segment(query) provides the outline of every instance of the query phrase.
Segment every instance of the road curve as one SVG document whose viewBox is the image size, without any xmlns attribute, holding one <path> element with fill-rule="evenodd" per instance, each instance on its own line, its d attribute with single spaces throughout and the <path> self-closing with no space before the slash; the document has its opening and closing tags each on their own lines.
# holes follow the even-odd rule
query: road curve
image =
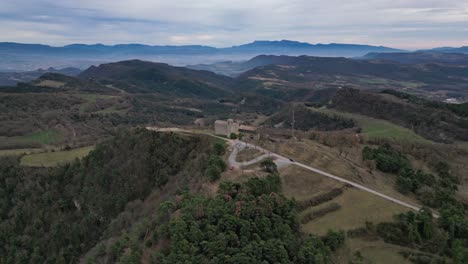
<svg viewBox="0 0 468 264">
<path fill-rule="evenodd" d="M 282 164 L 293 164 L 326 177 L 348 184 L 354 187 L 378 196 L 382 198 L 395 203 L 413 210 L 419 211 L 421 207 L 416 206 L 392 197 L 379 192 L 362 185 L 345 179 L 318 169 L 299 162 L 293 161 L 288 158 L 255 145 L 238 140 L 232 140 L 216 136 L 212 134 L 206 133 L 201 133 L 185 130 L 178 129 L 176 130 L 171 130 L 174 132 L 183 132 L 203 134 L 225 140 L 233 147 L 233 149 L 228 159 L 229 164 L 234 167 L 239 168 L 253 164 L 267 157 L 271 157 L 276 159 L 278 161 L 279 159 Z M 239 151 L 246 147 L 255 148 L 266 153 L 252 160 L 245 162 L 237 162 L 235 159 Z M 432 214 L 436 219 L 440 216 L 435 213 Z M 155 129 L 149 129 L 152 130 L 157 130 Z"/>
<path fill-rule="evenodd" d="M 408 203 L 384 194 L 369 188 L 363 185 L 353 182 L 318 169 L 296 161 L 292 161 L 289 159 L 276 153 L 269 152 L 269 151 L 260 147 L 244 142 L 237 140 L 234 146 L 234 148 L 229 158 L 229 163 L 235 166 L 242 166 L 245 164 L 249 165 L 257 162 L 269 156 L 274 157 L 284 162 L 298 166 L 321 175 L 350 185 L 354 187 L 378 196 L 382 198 L 395 203 L 413 210 L 419 211 L 421 208 L 417 206 Z M 246 146 L 256 148 L 263 152 L 267 153 L 260 156 L 250 161 L 241 163 L 235 161 L 238 151 Z M 440 216 L 435 213 L 432 214 L 436 219 Z M 241 148 L 235 147 L 240 145 L 244 147 Z"/>
</svg>

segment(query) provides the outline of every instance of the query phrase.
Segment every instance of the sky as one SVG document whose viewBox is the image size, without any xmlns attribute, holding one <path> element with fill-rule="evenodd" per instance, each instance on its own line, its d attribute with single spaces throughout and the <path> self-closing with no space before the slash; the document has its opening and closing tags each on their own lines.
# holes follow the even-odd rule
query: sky
<svg viewBox="0 0 468 264">
<path fill-rule="evenodd" d="M 446 46 L 468 46 L 468 0 L 295 0 L 150 0 L 0 0 L 0 42 L 40 43 L 58 46 L 74 43 L 93 44 L 97 43 L 110 44 L 137 43 L 156 45 L 175 45 L 198 44 L 219 47 L 225 47 L 247 43 L 256 40 L 277 40 L 286 39 L 314 43 L 351 43 L 390 46 L 395 48 L 416 49 Z"/>
</svg>

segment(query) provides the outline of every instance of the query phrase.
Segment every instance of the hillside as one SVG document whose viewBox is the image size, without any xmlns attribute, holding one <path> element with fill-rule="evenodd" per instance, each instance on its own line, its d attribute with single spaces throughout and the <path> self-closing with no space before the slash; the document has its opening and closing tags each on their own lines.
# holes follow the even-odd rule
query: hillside
<svg viewBox="0 0 468 264">
<path fill-rule="evenodd" d="M 99 144 L 88 156 L 69 165 L 46 170 L 40 169 L 20 168 L 14 158 L 0 158 L 0 191 L 6 195 L 1 198 L 0 232 L 5 235 L 0 237 L 0 262 L 5 263 L 19 263 L 27 261 L 35 263 L 77 263 L 82 262 L 105 263 L 181 263 L 196 260 L 202 262 L 217 259 L 224 263 L 256 262 L 310 263 L 317 258 L 330 263 L 333 254 L 344 242 L 344 232 L 330 231 L 322 237 L 305 235 L 299 230 L 294 200 L 284 197 L 281 192 L 282 187 L 279 175 L 275 173 L 260 177 L 253 177 L 242 183 L 225 181 L 219 184 L 216 193 L 211 190 L 216 186 L 208 181 L 213 160 L 226 166 L 218 155 L 224 152 L 223 144 L 207 137 L 167 134 L 136 129 L 121 133 L 112 140 Z"/>
<path fill-rule="evenodd" d="M 466 153 L 458 141 L 467 140 L 466 104 L 451 105 L 392 90 L 378 92 L 345 88 L 323 82 L 319 89 L 289 87 L 285 94 L 274 94 L 272 89 L 259 90 L 250 79 L 233 79 L 211 73 L 139 61 L 125 61 L 91 68 L 78 78 L 49 73 L 30 83 L 0 90 L 0 155 L 14 156 L 0 159 L 0 191 L 8 198 L 0 203 L 0 234 L 0 262 L 125 263 L 172 263 L 217 260 L 223 263 L 314 263 L 318 258 L 325 263 L 347 263 L 360 260 L 379 262 L 381 255 L 390 256 L 382 263 L 417 263 L 426 259 L 456 259 L 467 233 L 464 208 L 467 203 Z M 324 177 L 299 170 L 294 164 L 268 167 L 261 162 L 242 169 L 228 167 L 225 161 L 232 147 L 225 149 L 221 142 L 208 137 L 174 133 L 150 132 L 135 126 L 185 127 L 210 132 L 213 120 L 232 118 L 258 125 L 258 136 L 246 136 L 242 139 L 289 158 L 339 176 L 414 205 L 430 207 L 442 216 L 440 221 L 433 218 L 427 207 L 421 211 L 405 213 L 407 209 L 368 193 Z M 223 92 L 233 92 L 225 97 L 210 97 L 189 92 L 176 94 L 169 90 L 156 90 L 170 83 L 176 85 L 179 79 L 207 86 L 220 85 Z M 285 82 L 294 81 L 296 69 L 309 66 L 309 58 L 265 56 L 263 61 L 277 61 L 280 65 L 261 66 L 253 71 L 272 66 L 282 69 Z M 333 63 L 316 68 L 322 78 L 334 78 Z M 113 92 L 84 90 L 92 84 Z M 202 118 L 209 126 L 195 127 L 192 123 Z M 336 70 L 345 74 L 352 63 Z M 292 111 L 296 130 L 291 138 Z M 370 71 L 366 64 L 359 71 Z M 259 151 L 242 154 L 254 155 Z"/>
<path fill-rule="evenodd" d="M 306 131 L 310 130 L 325 131 L 332 131 L 346 129 L 355 127 L 354 121 L 351 119 L 342 118 L 338 116 L 332 116 L 318 112 L 311 111 L 302 105 L 293 105 L 286 107 L 269 118 L 264 124 L 270 127 L 292 129 L 293 120 L 295 129 Z M 294 120 L 293 119 L 293 112 L 294 114 Z"/>
<path fill-rule="evenodd" d="M 468 55 L 466 54 L 457 53 L 425 52 L 407 52 L 405 53 L 369 53 L 362 57 L 362 59 L 369 60 L 386 60 L 399 62 L 405 64 L 415 64 L 438 63 L 445 64 L 464 65 L 468 65 Z"/>
<path fill-rule="evenodd" d="M 468 141 L 468 119 L 456 115 L 452 112 L 444 109 L 422 104 L 415 103 L 403 98 L 399 98 L 389 93 L 374 93 L 352 89 L 345 88 L 339 90 L 333 98 L 331 102 L 331 107 L 341 111 L 360 114 L 380 119 L 383 119 L 410 129 L 430 140 L 441 142 L 451 142 L 455 140 Z"/>
<path fill-rule="evenodd" d="M 0 158 L 0 190 L 4 194 L 1 198 L 0 217 L 0 259 L 0 263 L 20 263 L 24 262 L 41 263 L 77 263 L 80 257 L 104 238 L 120 234 L 120 230 L 126 228 L 125 222 L 113 222 L 119 214 L 125 211 L 130 201 L 138 205 L 154 192 L 159 198 L 151 198 L 159 203 L 163 197 L 171 197 L 177 188 L 188 185 L 195 190 L 203 180 L 203 173 L 207 159 L 212 151 L 212 141 L 206 138 L 161 134 L 144 130 L 135 130 L 118 135 L 115 139 L 99 145 L 89 155 L 80 161 L 75 161 L 71 165 L 52 169 L 30 169 L 20 167 L 15 159 Z M 140 215 L 146 211 L 139 207 Z"/>
<path fill-rule="evenodd" d="M 37 78 L 46 73 L 57 73 L 70 76 L 75 76 L 79 74 L 82 70 L 75 68 L 65 68 L 61 69 L 50 68 L 46 69 L 39 69 L 34 71 L 20 72 L 0 72 L 0 86 L 10 86 L 15 85 L 20 82 L 29 82 Z"/>
<path fill-rule="evenodd" d="M 207 64 L 189 65 L 187 67 L 192 69 L 205 70 L 211 71 L 216 73 L 225 75 L 235 77 L 247 71 L 257 67 L 272 64 L 285 64 L 292 63 L 295 59 L 295 57 L 287 56 L 263 55 L 259 55 L 247 61 L 236 62 L 232 61 L 220 62 L 211 64 Z"/>
<path fill-rule="evenodd" d="M 446 53 L 461 53 L 468 54 L 468 46 L 463 46 L 461 47 L 445 47 L 435 48 L 428 51 L 430 51 Z"/>
<path fill-rule="evenodd" d="M 93 66 L 82 72 L 78 77 L 83 80 L 96 80 L 107 85 L 112 85 L 127 92 L 138 93 L 145 93 L 154 92 L 182 97 L 215 98 L 223 97 L 230 94 L 229 87 L 231 82 L 231 78 L 224 76 L 217 75 L 211 72 L 194 70 L 181 67 L 174 67 L 167 64 L 147 62 L 138 60 L 132 60 L 114 63 L 104 64 L 97 66 Z"/>
<path fill-rule="evenodd" d="M 308 100 L 309 94 L 313 91 L 325 88 L 349 86 L 367 90 L 397 89 L 402 90 L 431 99 L 441 100 L 454 97 L 464 100 L 468 95 L 468 91 L 464 88 L 467 83 L 468 72 L 466 67 L 434 64 L 412 65 L 404 65 L 396 62 L 384 61 L 355 60 L 344 58 L 331 58 L 301 56 L 288 59 L 279 64 L 264 65 L 250 70 L 237 77 L 241 87 L 255 90 L 259 93 L 279 98 L 286 98 L 290 100 Z"/>
</svg>

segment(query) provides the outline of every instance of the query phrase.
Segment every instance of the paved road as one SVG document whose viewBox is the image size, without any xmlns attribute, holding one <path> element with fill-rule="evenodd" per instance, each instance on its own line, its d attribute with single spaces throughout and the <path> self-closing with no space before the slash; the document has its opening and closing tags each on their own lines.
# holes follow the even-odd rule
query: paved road
<svg viewBox="0 0 468 264">
<path fill-rule="evenodd" d="M 413 210 L 419 211 L 420 207 L 416 206 L 392 197 L 379 192 L 362 185 L 345 179 L 331 174 L 321 170 L 296 161 L 292 161 L 289 159 L 276 153 L 269 152 L 269 151 L 257 146 L 247 143 L 240 141 L 236 141 L 234 148 L 232 152 L 229 157 L 229 164 L 237 168 L 253 164 L 269 156 L 275 158 L 275 164 L 281 164 L 282 166 L 292 164 L 327 177 L 345 183 L 362 190 L 368 192 L 395 203 Z M 237 162 L 235 159 L 239 151 L 246 147 L 255 148 L 265 153 L 266 153 L 252 160 L 245 162 Z M 434 217 L 440 217 L 434 213 Z"/>
<path fill-rule="evenodd" d="M 258 146 L 251 144 L 238 140 L 232 140 L 224 138 L 219 137 L 208 133 L 202 133 L 204 134 L 225 140 L 230 144 L 233 149 L 228 159 L 230 166 L 237 168 L 239 168 L 253 164 L 262 160 L 267 157 L 272 157 L 277 165 L 283 166 L 293 164 L 326 177 L 345 183 L 367 192 L 371 193 L 380 197 L 387 200 L 416 211 L 420 210 L 420 207 L 416 206 L 374 190 L 362 185 L 345 179 L 323 171 L 299 162 L 293 161 L 286 157 L 280 155 L 276 153 L 271 152 Z M 238 152 L 245 147 L 255 148 L 266 153 L 252 160 L 245 162 L 237 162 L 236 159 Z M 196 132 L 177 129 L 176 129 L 170 131 L 174 131 L 193 133 L 197 133 Z M 433 216 L 437 218 L 440 216 L 433 212 Z"/>
<path fill-rule="evenodd" d="M 231 143 L 233 150 L 229 156 L 228 160 L 230 167 L 238 168 L 242 168 L 256 163 L 261 161 L 267 158 L 273 158 L 278 168 L 291 164 L 291 162 L 287 159 L 278 157 L 277 155 L 257 146 L 237 140 Z M 241 162 L 236 161 L 237 153 L 247 147 L 250 148 L 254 148 L 265 153 L 249 161 Z"/>
</svg>

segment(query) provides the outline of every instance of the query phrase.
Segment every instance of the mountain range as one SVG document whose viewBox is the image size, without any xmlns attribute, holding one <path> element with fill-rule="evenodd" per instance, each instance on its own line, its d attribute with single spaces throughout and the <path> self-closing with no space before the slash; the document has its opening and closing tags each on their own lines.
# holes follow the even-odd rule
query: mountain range
<svg viewBox="0 0 468 264">
<path fill-rule="evenodd" d="M 0 71 L 30 71 L 40 68 L 57 67 L 55 68 L 75 67 L 83 69 L 93 65 L 124 60 L 138 59 L 150 61 L 167 63 L 182 66 L 189 64 L 211 63 L 228 60 L 238 61 L 247 60 L 260 54 L 274 55 L 302 55 L 336 57 L 349 57 L 362 56 L 371 52 L 403 52 L 401 50 L 380 46 L 349 44 L 315 44 L 286 40 L 279 41 L 256 41 L 243 45 L 221 48 L 197 45 L 173 46 L 154 46 L 138 44 L 121 44 L 112 46 L 100 44 L 89 45 L 81 44 L 75 44 L 59 47 L 37 44 L 26 44 L 6 42 L 0 43 L 0 55 L 3 59 L 0 63 Z"/>
<path fill-rule="evenodd" d="M 402 50 L 382 46 L 378 46 L 351 44 L 339 44 L 335 43 L 325 44 L 315 44 L 286 40 L 279 41 L 255 41 L 251 43 L 235 46 L 223 48 L 217 48 L 208 46 L 196 45 L 186 45 L 180 46 L 162 45 L 124 44 L 112 45 L 94 44 L 90 45 L 82 44 L 73 44 L 60 47 L 38 44 L 27 44 L 8 42 L 0 43 L 0 53 L 8 53 L 12 54 L 21 53 L 39 54 L 64 55 L 76 54 L 74 55 L 97 54 L 102 56 L 111 55 L 148 54 L 148 55 L 171 54 L 181 55 L 188 54 L 219 54 L 252 53 L 283 53 L 282 55 L 305 52 L 310 55 L 314 55 L 343 56 L 347 57 L 354 56 L 363 55 L 369 52 L 394 52 Z"/>
</svg>

